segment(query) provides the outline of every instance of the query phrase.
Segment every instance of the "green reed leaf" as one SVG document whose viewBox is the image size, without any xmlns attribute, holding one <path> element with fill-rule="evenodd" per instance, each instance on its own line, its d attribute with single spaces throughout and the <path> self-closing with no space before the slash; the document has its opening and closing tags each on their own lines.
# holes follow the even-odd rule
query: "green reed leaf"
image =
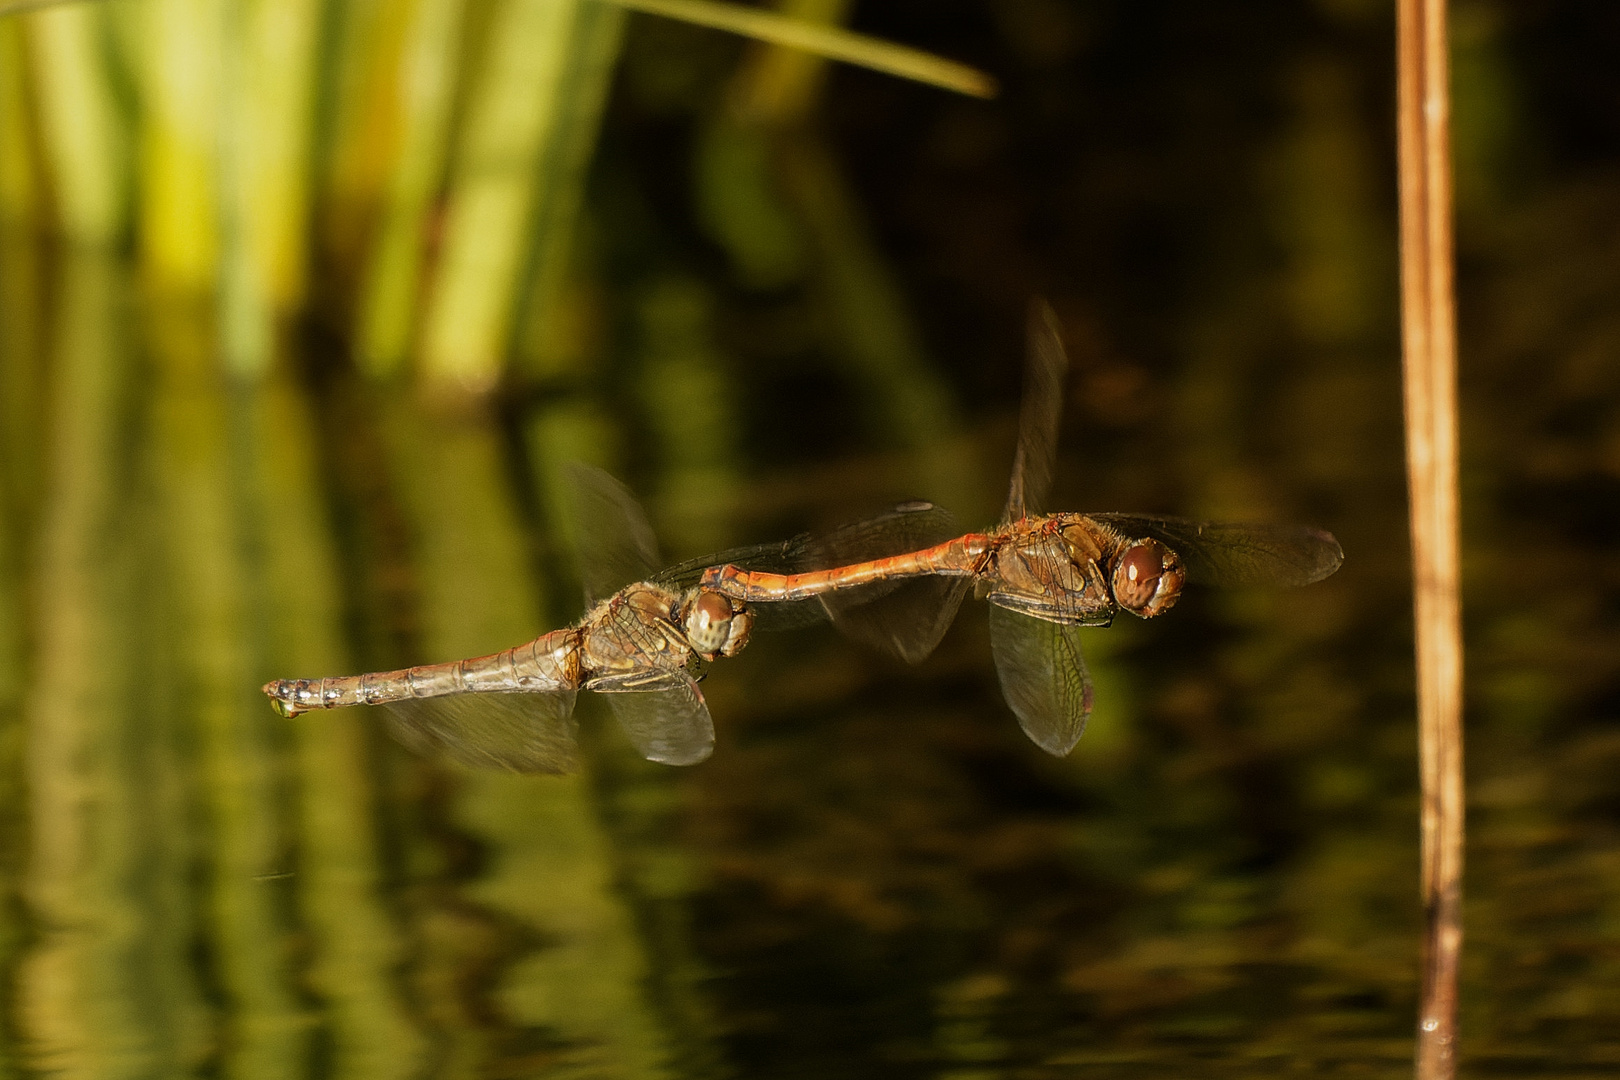
<svg viewBox="0 0 1620 1080">
<path fill-rule="evenodd" d="M 978 69 L 919 50 L 832 26 L 787 17 L 765 10 L 711 0 L 610 0 L 629 9 L 685 21 L 808 52 L 975 97 L 993 98 L 999 90 L 994 79 Z"/>
</svg>

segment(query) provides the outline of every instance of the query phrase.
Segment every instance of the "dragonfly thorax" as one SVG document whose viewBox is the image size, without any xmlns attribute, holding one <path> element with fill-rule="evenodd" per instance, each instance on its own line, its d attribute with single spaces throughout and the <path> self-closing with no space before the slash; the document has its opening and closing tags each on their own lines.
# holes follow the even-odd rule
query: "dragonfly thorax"
<svg viewBox="0 0 1620 1080">
<path fill-rule="evenodd" d="M 981 579 L 988 585 L 983 594 L 998 606 L 1052 622 L 1083 625 L 1106 625 L 1114 613 L 1106 576 L 1098 561 L 1103 549 L 1094 530 L 1082 522 L 1068 522 L 1055 515 L 1049 519 L 1031 519 L 1015 524 L 1010 534 L 994 545 Z"/>
</svg>

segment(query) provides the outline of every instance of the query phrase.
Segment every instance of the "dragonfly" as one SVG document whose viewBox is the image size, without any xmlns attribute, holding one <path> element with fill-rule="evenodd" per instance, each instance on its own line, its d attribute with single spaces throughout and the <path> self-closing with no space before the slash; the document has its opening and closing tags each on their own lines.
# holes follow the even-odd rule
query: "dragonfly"
<svg viewBox="0 0 1620 1080">
<path fill-rule="evenodd" d="M 572 463 L 564 469 L 588 609 L 577 623 L 489 656 L 349 676 L 271 681 L 262 688 L 278 712 L 289 718 L 313 710 L 365 705 L 385 709 L 395 737 L 417 752 L 448 757 L 472 767 L 557 775 L 578 771 L 580 765 L 575 707 L 579 690 L 601 694 L 632 744 L 649 760 L 674 765 L 691 765 L 710 756 L 716 739 L 712 718 L 698 684 L 708 663 L 738 655 L 759 623 L 767 630 L 792 627 L 829 614 L 829 607 L 814 600 L 775 606 L 759 616 L 747 605 L 698 583 L 705 568 L 721 563 L 785 572 L 829 564 L 835 558 L 877 557 L 941 539 L 956 530 L 951 516 L 933 504 L 913 502 L 815 540 L 804 534 L 788 541 L 737 548 L 656 571 L 657 545 L 648 519 L 629 490 L 601 469 Z M 894 589 L 867 590 L 859 603 L 840 608 L 836 619 L 858 637 Z"/>
<path fill-rule="evenodd" d="M 601 694 L 638 751 L 650 760 L 683 766 L 707 758 L 713 746 L 714 726 L 698 684 L 702 663 L 737 655 L 749 640 L 753 619 L 746 606 L 707 589 L 655 579 L 656 546 L 650 525 L 631 493 L 604 471 L 585 466 L 570 466 L 566 476 L 580 544 L 588 610 L 577 623 L 500 652 L 474 658 L 336 678 L 275 680 L 262 687 L 279 713 L 291 717 L 310 710 L 372 704 L 386 709 L 395 735 L 413 750 L 445 756 L 471 766 L 529 773 L 571 773 L 580 767 L 574 704 L 581 689 Z"/>
<path fill-rule="evenodd" d="M 947 629 L 970 586 L 989 603 L 992 653 L 1003 695 L 1029 739 L 1052 756 L 1067 756 L 1082 735 L 1093 704 L 1093 688 L 1081 647 L 1079 628 L 1109 625 L 1119 610 L 1150 619 L 1172 608 L 1187 582 L 1226 586 L 1302 586 L 1322 580 L 1339 569 L 1344 553 L 1332 534 L 1302 525 L 1225 523 L 1126 513 L 1041 512 L 1051 484 L 1068 360 L 1051 306 L 1039 300 L 1030 309 L 1024 395 L 1008 500 L 998 525 L 904 553 L 810 572 L 777 573 L 735 565 L 711 565 L 700 578 L 700 586 L 756 608 L 775 602 L 800 603 L 818 597 L 835 612 L 844 593 L 860 605 L 864 590 L 920 578 L 948 582 L 930 595 L 936 607 L 914 627 L 866 637 L 911 661 L 927 656 Z"/>
</svg>

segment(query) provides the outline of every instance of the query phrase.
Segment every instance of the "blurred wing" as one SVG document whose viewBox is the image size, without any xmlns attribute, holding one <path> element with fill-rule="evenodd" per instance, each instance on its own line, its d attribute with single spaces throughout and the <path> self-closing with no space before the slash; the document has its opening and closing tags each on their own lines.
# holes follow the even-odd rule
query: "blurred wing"
<svg viewBox="0 0 1620 1080">
<path fill-rule="evenodd" d="M 949 629 L 971 584 L 971 579 L 963 577 L 926 577 L 895 583 L 879 596 L 868 599 L 862 595 L 881 586 L 873 586 L 824 594 L 819 598 L 833 624 L 853 640 L 896 656 L 908 663 L 919 663 L 932 653 Z"/>
<path fill-rule="evenodd" d="M 1092 688 L 1080 648 L 1078 627 L 1032 618 L 991 603 L 989 610 L 992 651 L 1004 697 L 1030 739 L 1048 754 L 1063 757 L 1072 749 L 1083 733 L 1092 703 Z"/>
<path fill-rule="evenodd" d="M 1031 302 L 1027 326 L 1026 382 L 1020 415 L 1019 432 L 1008 502 L 1002 518 L 1003 525 L 1040 512 L 1050 488 L 1063 402 L 1063 388 L 1069 360 L 1062 343 L 1055 312 L 1043 298 Z"/>
<path fill-rule="evenodd" d="M 622 728 L 640 753 L 649 760 L 672 765 L 691 765 L 706 759 L 714 748 L 714 730 L 710 714 L 696 683 L 684 676 L 672 676 L 665 684 L 668 689 L 607 691 L 604 695 Z"/>
<path fill-rule="evenodd" d="M 736 565 L 744 569 L 775 573 L 788 573 L 802 568 L 812 543 L 808 534 L 802 534 L 787 541 L 737 547 L 688 560 L 660 571 L 650 579 L 678 591 L 697 584 L 704 571 L 712 566 Z"/>
<path fill-rule="evenodd" d="M 576 695 L 573 690 L 541 693 L 472 693 L 405 700 L 384 704 L 393 734 L 410 749 L 428 756 L 443 756 L 474 768 L 503 769 L 523 773 L 572 773 L 580 769 L 576 737 L 577 724 L 572 716 Z"/>
<path fill-rule="evenodd" d="M 833 623 L 850 638 L 900 657 L 908 663 L 918 663 L 933 651 L 950 626 L 971 583 L 969 578 L 940 576 L 875 583 L 823 594 L 819 600 Z M 926 501 L 901 504 L 885 514 L 841 528 L 814 544 L 807 569 L 827 569 L 925 549 L 960 535 L 960 526 L 949 512 Z"/>
<path fill-rule="evenodd" d="M 564 486 L 587 604 L 598 603 L 629 583 L 648 580 L 658 560 L 656 538 L 637 500 L 626 487 L 603 470 L 576 461 L 564 465 Z"/>
<path fill-rule="evenodd" d="M 1343 561 L 1343 551 L 1332 534 L 1306 526 L 1201 522 L 1175 518 L 1106 513 L 1090 515 L 1132 538 L 1151 537 L 1159 540 L 1181 556 L 1191 582 L 1223 586 L 1304 586 L 1333 575 Z"/>
<path fill-rule="evenodd" d="M 810 544 L 805 556 L 810 562 L 798 568 L 807 570 L 822 569 L 896 555 L 929 547 L 961 535 L 962 529 L 952 514 L 943 508 L 925 501 L 913 501 L 900 504 L 877 516 L 843 526 Z"/>
</svg>

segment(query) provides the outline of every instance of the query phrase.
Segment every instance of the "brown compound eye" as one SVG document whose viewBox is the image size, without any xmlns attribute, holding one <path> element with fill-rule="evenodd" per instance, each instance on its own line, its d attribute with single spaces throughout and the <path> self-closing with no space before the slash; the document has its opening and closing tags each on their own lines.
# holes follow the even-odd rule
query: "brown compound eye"
<svg viewBox="0 0 1620 1080">
<path fill-rule="evenodd" d="M 1153 617 L 1173 605 L 1184 583 L 1185 574 L 1176 555 L 1157 540 L 1145 539 L 1130 546 L 1116 563 L 1112 576 L 1112 585 L 1116 602 L 1124 609 L 1145 618 Z"/>
<path fill-rule="evenodd" d="M 727 657 L 735 656 L 748 642 L 754 622 L 753 612 L 744 607 L 732 615 L 730 622 L 730 631 L 727 639 L 721 650 L 721 655 Z"/>
<path fill-rule="evenodd" d="M 689 606 L 685 621 L 685 628 L 688 640 L 695 652 L 711 658 L 725 647 L 731 634 L 732 606 L 727 598 L 713 591 L 700 590 Z"/>
</svg>

